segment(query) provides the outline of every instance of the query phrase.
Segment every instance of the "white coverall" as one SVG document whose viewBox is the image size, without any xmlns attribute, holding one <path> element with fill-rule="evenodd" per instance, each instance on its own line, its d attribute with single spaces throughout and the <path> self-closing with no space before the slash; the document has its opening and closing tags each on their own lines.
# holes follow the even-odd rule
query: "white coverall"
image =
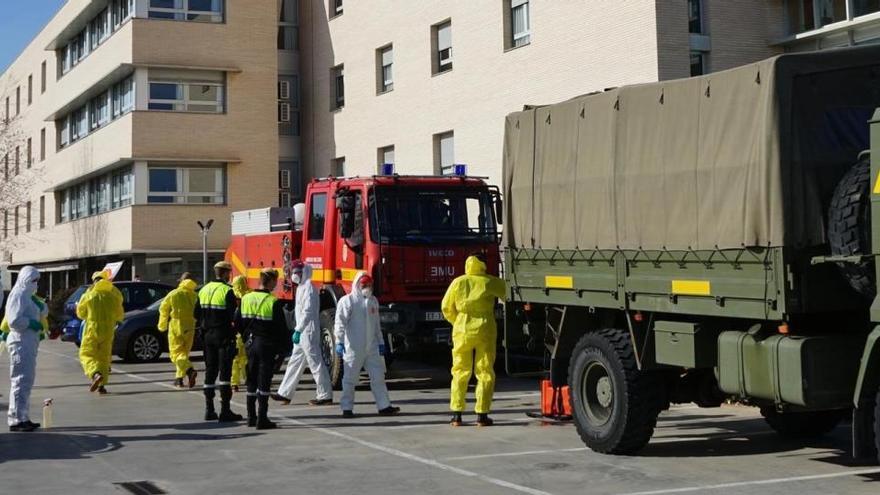
<svg viewBox="0 0 880 495">
<path fill-rule="evenodd" d="M 26 266 L 21 271 L 14 287 L 10 293 L 6 308 L 6 317 L 10 330 L 7 340 L 7 346 L 10 358 L 10 394 L 7 418 L 8 427 L 29 421 L 29 405 L 31 390 L 35 380 L 36 362 L 41 330 L 36 330 L 35 325 L 40 323 L 47 316 L 48 310 L 47 306 L 40 307 L 32 298 L 36 293 L 40 272 L 32 266 Z"/>
<path fill-rule="evenodd" d="M 276 393 L 288 399 L 292 399 L 307 364 L 317 385 L 316 400 L 325 400 L 332 399 L 332 390 L 329 373 L 322 356 L 321 335 L 319 320 L 320 301 L 318 292 L 311 281 L 313 270 L 310 265 L 303 266 L 302 278 L 296 289 L 295 302 L 295 331 L 301 332 L 299 344 L 294 345 L 291 357 L 288 362 L 284 377 Z"/>
<path fill-rule="evenodd" d="M 365 369 L 369 375 L 371 388 L 378 410 L 386 409 L 391 405 L 384 377 L 386 369 L 384 359 L 379 352 L 379 344 L 384 343 L 379 320 L 379 305 L 375 297 L 364 298 L 360 291 L 360 279 L 364 276 L 364 272 L 359 272 L 353 281 L 351 293 L 341 298 L 337 304 L 334 333 L 336 341 L 344 343 L 344 373 L 342 383 L 343 389 L 340 404 L 343 411 L 353 411 L 355 390 L 361 370 Z"/>
</svg>

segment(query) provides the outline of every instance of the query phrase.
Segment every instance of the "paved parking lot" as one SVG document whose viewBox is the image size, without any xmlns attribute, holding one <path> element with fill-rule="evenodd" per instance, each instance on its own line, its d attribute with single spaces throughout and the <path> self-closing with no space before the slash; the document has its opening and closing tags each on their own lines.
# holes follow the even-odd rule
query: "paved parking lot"
<svg viewBox="0 0 880 495">
<path fill-rule="evenodd" d="M 638 457 L 610 457 L 585 450 L 571 425 L 548 425 L 526 417 L 539 403 L 534 380 L 501 379 L 496 399 L 496 428 L 448 427 L 446 370 L 412 362 L 396 363 L 390 378 L 391 397 L 404 413 L 392 419 L 375 416 L 369 391 L 359 392 L 356 412 L 364 414 L 353 420 L 341 420 L 338 407 L 309 408 L 306 404 L 314 385 L 306 378 L 305 389 L 289 407 L 270 406 L 283 429 L 267 432 L 200 421 L 203 403 L 201 393 L 171 388 L 172 370 L 167 362 L 144 365 L 115 363 L 110 396 L 89 395 L 71 343 L 46 342 L 41 349 L 33 403 L 38 421 L 42 398 L 55 398 L 55 426 L 49 431 L 27 434 L 0 433 L 0 492 L 36 494 L 78 493 L 130 493 L 116 483 L 150 481 L 168 494 L 236 493 L 363 494 L 405 493 L 420 494 L 474 493 L 581 494 L 876 494 L 880 488 L 880 467 L 855 463 L 848 458 L 848 428 L 842 426 L 829 438 L 807 444 L 782 441 L 770 431 L 753 409 L 736 407 L 707 410 L 679 407 L 661 416 L 654 440 Z M 0 358 L 0 408 L 5 411 L 8 394 L 8 355 Z M 244 397 L 240 393 L 234 398 L 242 412 Z"/>
</svg>

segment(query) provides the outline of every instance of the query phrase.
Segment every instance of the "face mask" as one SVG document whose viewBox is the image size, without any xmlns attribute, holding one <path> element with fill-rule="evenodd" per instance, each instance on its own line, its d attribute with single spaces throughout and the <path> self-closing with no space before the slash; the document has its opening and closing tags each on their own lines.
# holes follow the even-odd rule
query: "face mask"
<svg viewBox="0 0 880 495">
<path fill-rule="evenodd" d="M 363 297 L 368 298 L 372 297 L 373 293 L 373 291 L 372 287 L 365 287 L 361 289 L 361 293 Z"/>
<path fill-rule="evenodd" d="M 300 285 L 302 280 L 302 278 L 301 274 L 297 273 L 294 273 L 292 276 L 292 280 L 294 284 Z"/>
</svg>

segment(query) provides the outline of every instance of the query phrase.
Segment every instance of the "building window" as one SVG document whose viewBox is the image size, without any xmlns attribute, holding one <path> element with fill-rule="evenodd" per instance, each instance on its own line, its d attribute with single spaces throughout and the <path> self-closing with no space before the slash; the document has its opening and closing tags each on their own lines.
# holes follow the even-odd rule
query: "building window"
<svg viewBox="0 0 880 495">
<path fill-rule="evenodd" d="M 299 49 L 298 42 L 298 0 L 282 0 L 278 32 L 278 38 L 277 42 L 279 50 L 295 50 Z"/>
<path fill-rule="evenodd" d="M 16 145 L 15 150 L 15 174 L 16 176 L 20 174 L 20 147 Z"/>
<path fill-rule="evenodd" d="M 6 96 L 5 103 L 5 116 L 4 121 L 8 123 L 10 120 L 10 98 Z"/>
<path fill-rule="evenodd" d="M 343 0 L 329 0 L 328 8 L 329 16 L 331 19 L 338 16 L 343 14 Z"/>
<path fill-rule="evenodd" d="M 21 88 L 19 85 L 16 89 L 16 116 L 20 115 L 21 109 Z"/>
<path fill-rule="evenodd" d="M 395 164 L 395 148 L 392 144 L 391 146 L 382 147 L 377 150 L 377 169 L 379 174 L 383 174 L 383 165 L 388 164 Z"/>
<path fill-rule="evenodd" d="M 222 167 L 182 167 L 150 166 L 149 171 L 149 190 L 147 202 L 153 204 L 224 204 L 225 198 L 224 171 Z"/>
<path fill-rule="evenodd" d="M 795 34 L 820 28 L 827 25 L 847 20 L 847 0 L 788 0 L 786 7 L 790 34 Z M 876 1 L 862 1 L 856 0 L 853 6 L 855 15 L 863 15 L 863 13 L 870 13 L 875 6 Z M 864 12 L 859 14 L 860 6 Z"/>
<path fill-rule="evenodd" d="M 874 13 L 880 11 L 880 0 L 853 0 L 853 6 L 854 16 L 860 16 L 869 14 Z"/>
<path fill-rule="evenodd" d="M 454 174 L 454 133 L 451 131 L 445 133 L 435 134 L 434 138 L 435 173 L 438 175 L 450 175 Z"/>
<path fill-rule="evenodd" d="M 505 42 L 505 47 L 509 49 L 530 44 L 530 4 L 528 0 L 508 0 L 505 2 L 507 11 L 506 13 L 509 17 L 505 23 L 507 30 L 507 34 Z"/>
<path fill-rule="evenodd" d="M 323 239 L 327 205 L 327 193 L 317 193 L 312 195 L 308 231 L 308 240 L 313 241 L 318 241 Z"/>
<path fill-rule="evenodd" d="M 19 235 L 19 215 L 20 207 L 16 205 L 14 212 L 14 235 L 17 236 Z"/>
<path fill-rule="evenodd" d="M 377 93 L 383 93 L 388 92 L 393 90 L 393 46 L 389 45 L 377 50 L 376 60 L 377 64 Z"/>
<path fill-rule="evenodd" d="M 690 72 L 692 77 L 697 76 L 703 75 L 708 73 L 707 62 L 707 55 L 705 52 L 695 51 L 690 52 Z"/>
<path fill-rule="evenodd" d="M 442 73 L 452 69 L 452 43 L 451 20 L 432 26 L 432 65 L 434 74 Z"/>
<path fill-rule="evenodd" d="M 41 94 L 45 93 L 46 89 L 47 79 L 47 70 L 46 61 L 43 61 L 41 65 Z"/>
<path fill-rule="evenodd" d="M 32 205 L 31 201 L 27 201 L 25 208 L 25 233 L 31 233 L 32 217 Z"/>
<path fill-rule="evenodd" d="M 40 162 L 44 161 L 46 156 L 46 129 L 42 127 L 40 134 Z"/>
<path fill-rule="evenodd" d="M 331 175 L 335 177 L 346 177 L 345 157 L 340 157 L 333 160 L 331 164 Z"/>
<path fill-rule="evenodd" d="M 154 19 L 221 23 L 224 19 L 223 0 L 149 0 L 149 4 L 148 17 Z"/>
<path fill-rule="evenodd" d="M 131 168 L 125 168 L 70 187 L 56 193 L 56 199 L 58 223 L 63 223 L 69 221 L 96 215 L 132 204 L 133 184 L 133 173 Z M 45 225 L 44 214 L 44 198 L 41 198 L 41 228 Z"/>
<path fill-rule="evenodd" d="M 9 179 L 9 158 L 8 154 L 4 154 L 4 180 L 8 181 Z"/>
<path fill-rule="evenodd" d="M 148 110 L 167 111 L 221 113 L 225 110 L 224 99 L 224 72 L 191 72 L 155 70 L 150 72 Z"/>
<path fill-rule="evenodd" d="M 299 163 L 298 161 L 279 161 L 279 189 L 282 192 L 288 192 L 292 199 L 301 197 L 301 178 L 299 174 L 300 170 Z"/>
<path fill-rule="evenodd" d="M 333 85 L 331 93 L 333 97 L 331 104 L 331 109 L 339 109 L 343 107 L 345 102 L 344 91 L 344 67 L 342 64 L 331 69 L 331 80 Z"/>
<path fill-rule="evenodd" d="M 26 159 L 27 167 L 29 170 L 32 166 L 33 159 L 32 150 L 32 138 L 28 137 L 26 143 Z"/>
<path fill-rule="evenodd" d="M 298 78 L 295 76 L 283 76 L 279 79 L 278 86 L 278 111 L 279 135 L 286 136 L 296 136 L 300 135 L 300 112 L 295 110 L 298 105 Z"/>
<path fill-rule="evenodd" d="M 3 209 L 4 225 L 4 239 L 8 239 L 9 235 L 9 214 L 8 210 Z"/>
<path fill-rule="evenodd" d="M 39 226 L 40 230 L 45 229 L 46 225 L 45 218 L 45 196 L 40 196 L 39 209 L 40 207 L 39 213 L 40 217 L 39 218 Z"/>
<path fill-rule="evenodd" d="M 28 105 L 31 105 L 33 101 L 33 76 L 29 74 L 28 79 Z"/>
<path fill-rule="evenodd" d="M 691 34 L 704 34 L 703 17 L 703 11 L 702 6 L 703 0 L 688 0 L 689 31 Z"/>
<path fill-rule="evenodd" d="M 82 107 L 75 110 L 68 115 L 56 121 L 58 140 L 58 148 L 62 149 L 74 142 L 83 138 L 95 130 L 108 124 L 114 119 L 132 110 L 134 105 L 134 84 L 133 77 L 129 77 L 115 85 L 109 90 L 95 97 Z"/>
</svg>

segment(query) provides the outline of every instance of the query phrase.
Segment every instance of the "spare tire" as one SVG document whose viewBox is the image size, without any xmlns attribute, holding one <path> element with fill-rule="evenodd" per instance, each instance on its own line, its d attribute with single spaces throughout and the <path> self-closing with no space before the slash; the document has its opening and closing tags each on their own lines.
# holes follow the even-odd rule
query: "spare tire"
<svg viewBox="0 0 880 495">
<path fill-rule="evenodd" d="M 829 210 L 829 220 L 828 235 L 832 256 L 848 256 L 869 255 L 871 251 L 870 157 L 866 156 L 854 165 L 843 177 L 834 192 Z M 853 263 L 838 263 L 841 272 L 853 289 L 867 299 L 872 300 L 876 294 L 875 269 L 873 259 L 865 261 Z"/>
</svg>

